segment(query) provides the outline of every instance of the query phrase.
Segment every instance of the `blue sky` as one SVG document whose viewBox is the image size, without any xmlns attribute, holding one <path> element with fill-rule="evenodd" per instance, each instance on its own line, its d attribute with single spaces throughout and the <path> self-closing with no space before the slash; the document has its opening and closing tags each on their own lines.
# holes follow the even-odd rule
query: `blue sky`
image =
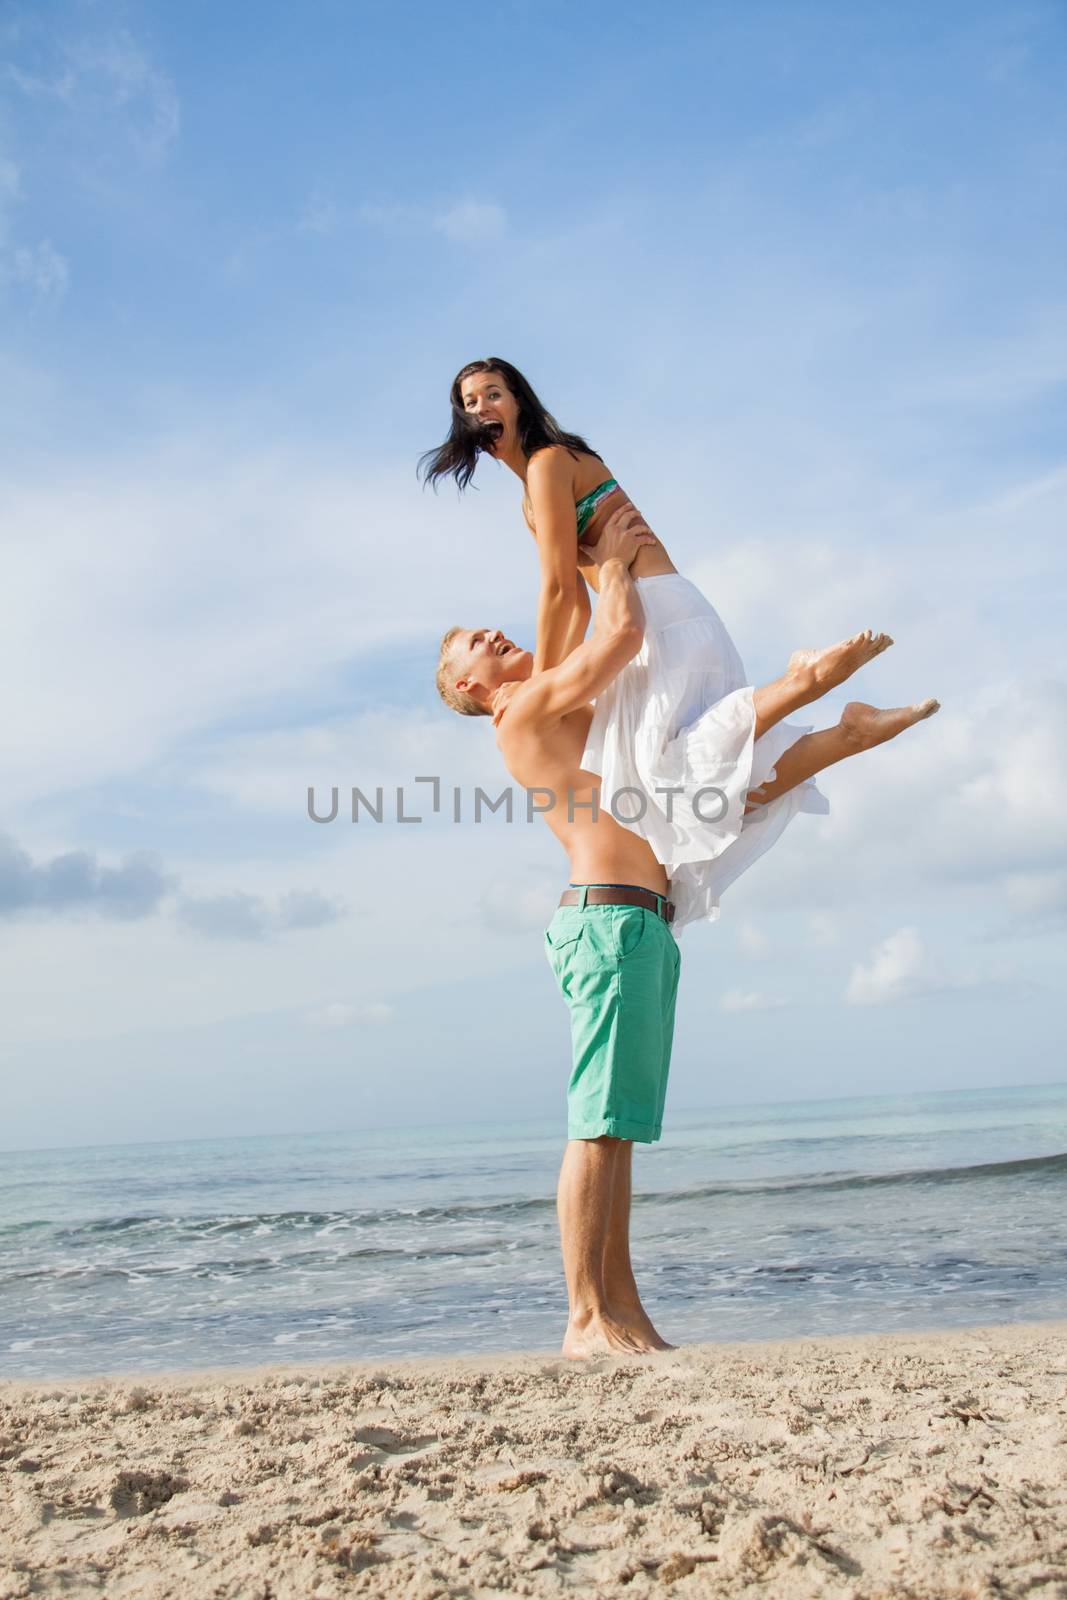
<svg viewBox="0 0 1067 1600">
<path fill-rule="evenodd" d="M 825 775 L 830 817 L 804 817 L 724 898 L 720 923 L 686 932 L 672 1099 L 676 1105 L 1062 1079 L 1064 678 L 1060 652 L 1067 469 L 1064 77 L 1067 25 L 1061 5 L 997 5 L 499 6 L 454 14 L 429 5 L 223 8 L 86 0 L 0 7 L 0 663 L 9 689 L 0 812 L 0 1067 L 7 1083 L 4 1147 L 395 1123 L 556 1114 L 567 1070 L 566 1020 L 539 936 L 565 872 L 545 827 L 310 824 L 306 786 L 396 785 L 430 770 L 463 787 L 503 781 L 488 730 L 446 716 L 431 689 L 437 641 L 449 622 L 496 623 L 529 638 L 537 570 L 511 477 L 483 466 L 477 494 L 423 493 L 413 465 L 446 428 L 448 381 L 469 358 L 497 352 L 523 368 L 563 423 L 587 435 L 730 627 L 754 683 L 778 675 L 790 651 L 875 625 L 898 641 L 849 691 L 881 705 L 939 695 L 942 713 L 904 740 Z M 846 693 L 804 715 L 825 726 Z"/>
</svg>

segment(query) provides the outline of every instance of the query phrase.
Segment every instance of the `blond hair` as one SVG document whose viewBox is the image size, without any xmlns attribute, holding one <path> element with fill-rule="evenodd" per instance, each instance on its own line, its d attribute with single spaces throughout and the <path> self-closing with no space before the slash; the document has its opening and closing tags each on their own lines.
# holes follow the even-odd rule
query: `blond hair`
<svg viewBox="0 0 1067 1600">
<path fill-rule="evenodd" d="M 447 705 L 460 714 L 469 716 L 492 715 L 491 708 L 480 702 L 467 692 L 458 690 L 455 686 L 451 658 L 453 645 L 457 636 L 465 630 L 456 626 L 447 630 L 442 639 L 436 676 L 436 686 L 441 697 Z"/>
</svg>

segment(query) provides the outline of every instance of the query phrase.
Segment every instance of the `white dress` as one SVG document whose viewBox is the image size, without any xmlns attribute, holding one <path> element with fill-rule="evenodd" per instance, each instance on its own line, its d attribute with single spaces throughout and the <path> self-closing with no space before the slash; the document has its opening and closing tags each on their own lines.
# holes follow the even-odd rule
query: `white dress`
<svg viewBox="0 0 1067 1600">
<path fill-rule="evenodd" d="M 645 634 L 641 650 L 597 699 L 581 767 L 601 776 L 601 805 L 646 839 L 670 878 L 676 930 L 697 919 L 717 920 L 720 894 L 776 841 L 797 812 L 828 814 L 830 805 L 811 778 L 744 816 L 747 791 L 773 778 L 779 756 L 813 727 L 782 720 L 756 740 L 753 694 L 739 654 L 717 612 L 692 582 L 677 573 L 635 579 L 645 616 Z"/>
</svg>

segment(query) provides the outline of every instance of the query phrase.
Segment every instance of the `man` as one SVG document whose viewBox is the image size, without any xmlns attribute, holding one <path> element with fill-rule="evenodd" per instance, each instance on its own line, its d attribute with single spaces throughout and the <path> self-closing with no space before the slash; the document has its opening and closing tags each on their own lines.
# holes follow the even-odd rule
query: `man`
<svg viewBox="0 0 1067 1600">
<path fill-rule="evenodd" d="M 659 1336 L 641 1304 L 629 1257 L 632 1143 L 659 1139 L 671 1050 L 680 955 L 670 925 L 673 916 L 666 875 L 646 841 L 599 810 L 599 779 L 580 767 L 593 710 L 590 703 L 642 647 L 643 615 L 628 566 L 652 536 L 632 507 L 625 507 L 610 519 L 594 549 L 601 583 L 593 633 L 558 666 L 533 676 L 533 657 L 494 630 L 451 629 L 443 641 L 437 681 L 442 697 L 458 712 L 492 715 L 503 760 L 519 786 L 551 791 L 555 801 L 544 817 L 569 855 L 573 887 L 565 892 L 545 936 L 548 958 L 571 1013 L 573 1067 L 568 1090 L 568 1139 L 556 1197 L 570 1312 L 562 1353 L 574 1359 L 605 1351 L 641 1353 L 672 1348 Z"/>
</svg>

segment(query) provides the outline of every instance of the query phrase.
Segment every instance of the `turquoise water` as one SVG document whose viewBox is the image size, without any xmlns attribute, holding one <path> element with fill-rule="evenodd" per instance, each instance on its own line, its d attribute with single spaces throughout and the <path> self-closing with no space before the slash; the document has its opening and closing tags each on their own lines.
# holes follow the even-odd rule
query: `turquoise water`
<svg viewBox="0 0 1067 1600">
<path fill-rule="evenodd" d="M 566 1312 L 553 1196 L 563 1139 L 557 1123 L 149 1144 L 0 1154 L 0 1375 L 39 1377 L 312 1359 L 339 1359 L 558 1347 Z M 639 1286 L 660 1330 L 674 1342 L 921 1328 L 1067 1316 L 1067 1084 L 1037 1087 L 849 1099 L 677 1113 L 662 1144 L 636 1148 L 633 1253 Z"/>
</svg>

